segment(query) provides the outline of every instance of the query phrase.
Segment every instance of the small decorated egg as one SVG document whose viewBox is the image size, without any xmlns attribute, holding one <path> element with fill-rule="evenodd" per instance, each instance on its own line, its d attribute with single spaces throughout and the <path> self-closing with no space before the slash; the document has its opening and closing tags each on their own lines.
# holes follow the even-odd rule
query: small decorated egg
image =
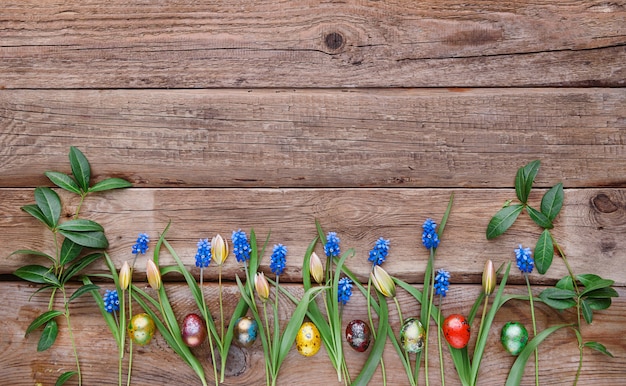
<svg viewBox="0 0 626 386">
<path fill-rule="evenodd" d="M 319 331 L 315 325 L 311 322 L 304 322 L 301 326 L 296 336 L 296 347 L 298 352 L 302 355 L 308 357 L 315 355 L 319 350 L 321 346 L 321 337 Z"/>
<path fill-rule="evenodd" d="M 238 319 L 235 325 L 234 330 L 234 339 L 235 343 L 241 347 L 249 347 L 253 345 L 257 338 L 258 334 L 258 325 L 255 319 L 245 316 Z"/>
<path fill-rule="evenodd" d="M 182 338 L 185 344 L 190 347 L 196 347 L 202 344 L 206 340 L 207 336 L 207 330 L 205 325 L 205 321 L 198 315 L 194 313 L 190 313 L 183 320 L 182 324 L 181 329 Z"/>
<path fill-rule="evenodd" d="M 507 322 L 503 327 L 501 331 L 501 342 L 506 351 L 512 355 L 517 356 L 523 349 L 526 345 L 528 341 L 528 333 L 524 325 L 518 322 Z"/>
<path fill-rule="evenodd" d="M 148 344 L 151 340 L 154 335 L 155 331 L 155 326 L 154 322 L 150 316 L 146 313 L 142 313 L 133 316 L 129 323 L 128 329 L 129 337 L 136 343 L 142 346 Z"/>
<path fill-rule="evenodd" d="M 450 315 L 444 320 L 442 328 L 444 336 L 448 343 L 455 348 L 460 349 L 466 346 L 470 339 L 470 325 L 467 319 L 463 315 L 455 314 Z"/>
<path fill-rule="evenodd" d="M 407 318 L 403 324 L 400 333 L 400 337 L 401 343 L 405 351 L 409 353 L 416 353 L 421 352 L 424 346 L 425 334 L 425 330 L 419 320 L 415 318 Z"/>
<path fill-rule="evenodd" d="M 358 319 L 350 321 L 346 328 L 346 339 L 350 346 L 350 347 L 359 352 L 365 352 L 369 346 L 371 339 L 371 335 L 369 326 L 363 321 Z"/>
</svg>

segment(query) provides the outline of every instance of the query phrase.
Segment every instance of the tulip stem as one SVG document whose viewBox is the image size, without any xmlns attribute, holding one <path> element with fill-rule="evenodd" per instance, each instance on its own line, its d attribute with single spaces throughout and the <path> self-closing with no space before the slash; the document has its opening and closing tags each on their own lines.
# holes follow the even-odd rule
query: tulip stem
<svg viewBox="0 0 626 386">
<path fill-rule="evenodd" d="M 437 316 L 437 324 L 436 322 L 437 329 L 437 333 L 439 357 L 441 376 L 441 386 L 445 386 L 444 367 L 443 356 L 442 352 L 441 329 L 441 309 L 442 297 L 443 296 L 439 295 L 439 300 Z"/>
<path fill-rule="evenodd" d="M 209 342 L 210 347 L 212 364 L 213 364 L 214 378 L 216 386 L 219 385 L 219 380 L 217 372 L 217 367 L 215 358 L 214 347 L 212 339 L 212 334 L 211 330 L 209 326 L 208 320 L 205 320 Z M 208 316 L 206 303 L 204 294 L 203 277 L 203 267 L 200 267 L 200 276 L 199 280 L 202 299 L 203 313 L 206 316 Z"/>
<path fill-rule="evenodd" d="M 368 320 L 370 327 L 371 333 L 375 340 L 377 339 L 376 332 L 376 328 L 374 327 L 371 310 L 371 285 L 372 281 L 370 276 L 368 280 L 367 289 L 367 304 Z M 383 381 L 383 386 L 387 386 L 386 379 L 386 374 L 384 362 L 382 355 L 380 359 L 380 364 Z"/>
<path fill-rule="evenodd" d="M 524 272 L 524 275 L 526 282 L 528 290 L 530 306 L 531 310 L 531 315 L 533 326 L 533 337 L 535 337 L 537 333 L 536 327 L 536 323 L 534 309 L 533 297 L 528 276 L 527 272 Z M 539 385 L 539 380 L 538 357 L 538 348 L 535 348 L 534 352 L 535 362 L 535 382 L 537 386 Z"/>
</svg>

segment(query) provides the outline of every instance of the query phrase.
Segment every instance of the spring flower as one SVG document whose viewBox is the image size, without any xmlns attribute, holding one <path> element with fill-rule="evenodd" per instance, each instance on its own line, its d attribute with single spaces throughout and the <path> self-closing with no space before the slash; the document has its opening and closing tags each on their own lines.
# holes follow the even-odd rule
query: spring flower
<svg viewBox="0 0 626 386">
<path fill-rule="evenodd" d="M 374 246 L 370 252 L 369 251 L 369 256 L 368 261 L 372 262 L 373 265 L 378 266 L 382 264 L 385 261 L 388 254 L 389 246 L 389 240 L 382 237 L 380 237 L 376 242 Z"/>
<path fill-rule="evenodd" d="M 132 248 L 132 253 L 135 254 L 142 253 L 140 254 L 145 254 L 149 248 L 148 246 L 149 240 L 150 242 L 149 236 L 145 233 L 140 233 L 136 241 L 136 245 L 135 243 Z"/>
<path fill-rule="evenodd" d="M 269 293 L 270 291 L 269 284 L 263 272 L 257 272 L 255 276 L 254 281 L 255 289 L 260 299 L 264 302 L 269 298 Z"/>
<path fill-rule="evenodd" d="M 106 291 L 103 298 L 105 310 L 110 313 L 121 310 L 120 309 L 120 302 L 119 300 L 117 291 L 106 290 Z"/>
<path fill-rule="evenodd" d="M 130 267 L 127 261 L 125 261 L 122 266 L 119 273 L 119 283 L 121 290 L 125 290 L 129 287 L 131 279 L 131 272 Z"/>
<path fill-rule="evenodd" d="M 530 248 L 523 248 L 521 244 L 519 244 L 518 248 L 515 249 L 516 261 L 517 265 L 521 272 L 526 273 L 531 273 L 534 267 L 534 261 L 532 257 L 532 252 Z"/>
<path fill-rule="evenodd" d="M 492 260 L 488 259 L 485 264 L 482 277 L 482 286 L 483 290 L 486 295 L 490 295 L 495 288 L 496 284 L 496 273 Z"/>
<path fill-rule="evenodd" d="M 158 290 L 160 289 L 162 283 L 161 276 L 160 272 L 153 260 L 149 259 L 147 261 L 146 271 L 147 277 L 149 284 L 153 289 Z"/>
<path fill-rule="evenodd" d="M 351 279 L 347 277 L 342 277 L 338 282 L 338 302 L 344 305 L 349 301 L 352 295 L 352 291 L 351 291 L 353 284 Z"/>
<path fill-rule="evenodd" d="M 318 255 L 314 251 L 310 257 L 309 267 L 310 273 L 314 279 L 319 285 L 323 281 L 324 275 L 324 268 L 320 259 Z"/>
<path fill-rule="evenodd" d="M 379 292 L 386 297 L 395 297 L 396 291 L 395 283 L 391 277 L 383 268 L 376 264 L 370 274 L 371 281 Z"/>
<path fill-rule="evenodd" d="M 270 258 L 270 267 L 272 272 L 278 276 L 282 274 L 285 268 L 286 260 L 287 249 L 283 244 L 278 244 L 274 246 L 273 252 Z"/>
<path fill-rule="evenodd" d="M 447 270 L 439 269 L 435 275 L 434 284 L 435 295 L 439 295 L 445 297 L 448 291 L 449 287 L 449 282 L 450 274 Z"/>
<path fill-rule="evenodd" d="M 340 240 L 337 236 L 336 232 L 329 232 L 327 236 L 327 241 L 324 247 L 325 254 L 329 257 L 333 257 L 341 255 L 340 254 L 340 248 L 339 244 Z"/>
<path fill-rule="evenodd" d="M 422 240 L 422 244 L 428 249 L 433 248 L 437 248 L 439 244 L 440 240 L 436 232 L 436 227 L 437 225 L 432 219 L 428 218 L 424 223 L 422 227 L 423 229 Z"/>
<path fill-rule="evenodd" d="M 211 249 L 211 243 L 206 239 L 201 239 L 197 244 L 197 252 L 195 258 L 195 263 L 196 267 L 203 268 L 208 267 L 211 261 L 212 256 Z"/>
<path fill-rule="evenodd" d="M 216 264 L 219 266 L 223 264 L 227 258 L 229 253 L 228 243 L 219 234 L 212 238 L 211 243 L 211 250 L 212 256 L 215 260 Z"/>
<path fill-rule="evenodd" d="M 233 252 L 238 262 L 242 262 L 250 260 L 251 247 L 247 239 L 246 233 L 240 229 L 233 232 L 231 237 L 233 248 Z"/>
</svg>

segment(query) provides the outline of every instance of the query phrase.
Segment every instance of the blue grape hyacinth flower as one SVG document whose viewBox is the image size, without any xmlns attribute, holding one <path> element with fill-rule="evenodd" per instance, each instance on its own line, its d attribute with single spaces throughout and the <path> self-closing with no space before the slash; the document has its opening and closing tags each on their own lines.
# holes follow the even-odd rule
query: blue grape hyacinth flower
<svg viewBox="0 0 626 386">
<path fill-rule="evenodd" d="M 449 283 L 450 273 L 443 269 L 438 269 L 435 276 L 434 283 L 435 295 L 439 295 L 445 297 L 449 289 Z"/>
<path fill-rule="evenodd" d="M 380 237 L 376 242 L 374 246 L 370 251 L 368 261 L 372 262 L 374 266 L 378 265 L 379 266 L 385 261 L 388 254 L 389 248 L 389 240 L 382 237 Z"/>
<path fill-rule="evenodd" d="M 106 290 L 104 295 L 103 298 L 104 303 L 104 307 L 107 312 L 112 313 L 115 311 L 119 311 L 120 309 L 120 303 L 117 291 L 113 290 Z"/>
<path fill-rule="evenodd" d="M 521 244 L 519 244 L 518 248 L 515 249 L 516 261 L 517 266 L 521 272 L 526 273 L 532 273 L 534 266 L 534 261 L 532 257 L 532 252 L 530 248 L 523 248 Z"/>
<path fill-rule="evenodd" d="M 349 301 L 352 295 L 352 289 L 353 283 L 351 279 L 347 277 L 342 277 L 338 282 L 338 302 L 344 305 Z"/>
<path fill-rule="evenodd" d="M 287 249 L 284 245 L 278 244 L 274 246 L 273 252 L 270 258 L 270 268 L 272 272 L 278 276 L 282 274 L 285 268 L 286 263 L 286 259 Z"/>
<path fill-rule="evenodd" d="M 203 268 L 208 267 L 211 261 L 211 243 L 206 239 L 200 239 L 197 245 L 197 252 L 195 256 L 195 263 L 196 267 Z"/>
<path fill-rule="evenodd" d="M 246 233 L 240 229 L 236 231 L 233 231 L 232 235 L 233 251 L 238 262 L 249 261 L 251 251 L 251 247 L 247 239 Z"/>
<path fill-rule="evenodd" d="M 432 219 L 428 218 L 424 223 L 422 227 L 423 229 L 422 239 L 422 243 L 427 249 L 436 248 L 438 247 L 440 241 L 437 234 L 436 229 L 437 225 Z"/>
<path fill-rule="evenodd" d="M 137 238 L 136 242 L 132 247 L 132 254 L 145 254 L 149 248 L 148 244 L 150 240 L 148 235 L 145 233 L 140 233 Z"/>
</svg>

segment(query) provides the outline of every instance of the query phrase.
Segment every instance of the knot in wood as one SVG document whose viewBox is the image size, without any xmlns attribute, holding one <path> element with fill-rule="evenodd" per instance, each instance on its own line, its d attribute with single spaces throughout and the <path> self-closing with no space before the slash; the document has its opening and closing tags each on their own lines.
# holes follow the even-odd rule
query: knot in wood
<svg viewBox="0 0 626 386">
<path fill-rule="evenodd" d="M 598 211 L 602 213 L 612 213 L 618 210 L 619 206 L 611 200 L 609 196 L 603 193 L 600 193 L 593 198 L 592 199 L 592 203 L 594 208 Z"/>
<path fill-rule="evenodd" d="M 334 32 L 330 32 L 332 33 L 327 34 L 324 39 L 325 45 L 331 50 L 336 50 L 342 47 L 344 42 L 343 37 L 340 33 Z"/>
</svg>

